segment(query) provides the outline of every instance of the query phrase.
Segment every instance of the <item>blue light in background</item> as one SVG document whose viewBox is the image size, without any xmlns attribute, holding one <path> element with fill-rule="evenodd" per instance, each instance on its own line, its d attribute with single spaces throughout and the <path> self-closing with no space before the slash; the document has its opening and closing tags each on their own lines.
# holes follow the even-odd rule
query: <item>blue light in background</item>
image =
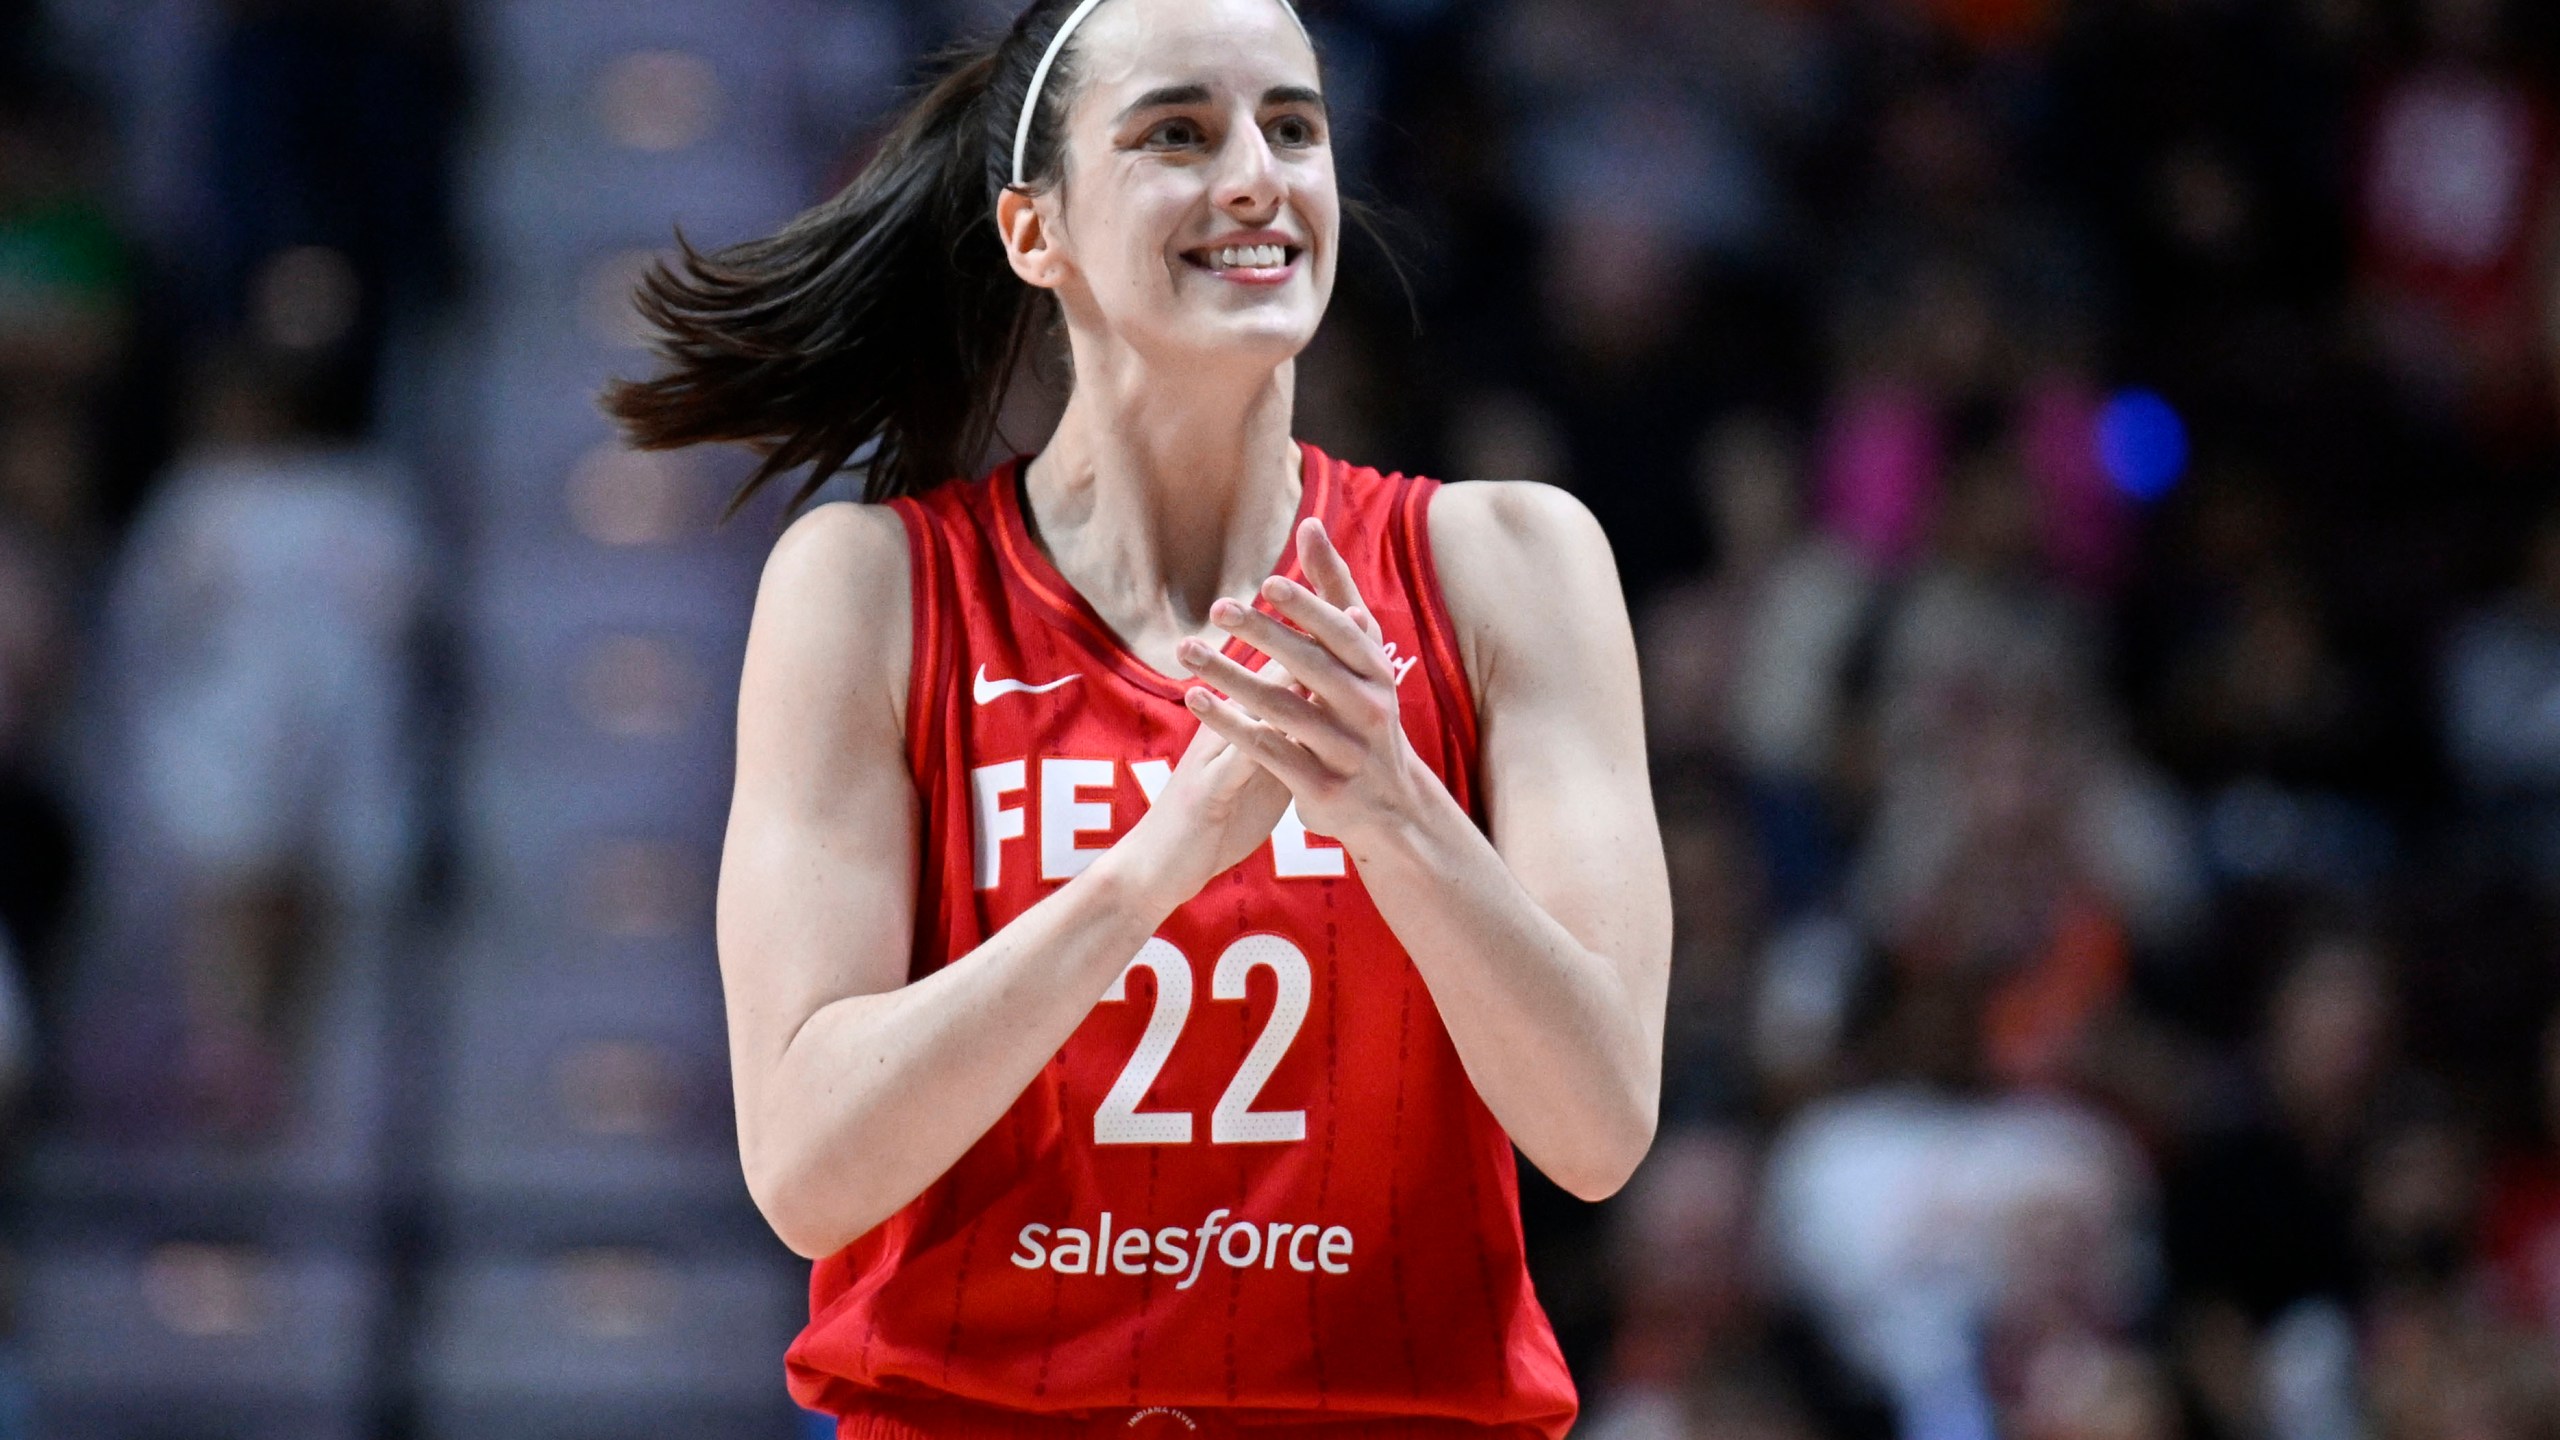
<svg viewBox="0 0 2560 1440">
<path fill-rule="evenodd" d="M 2139 502 L 2154 502 L 2172 490 L 2186 470 L 2190 451 L 2187 428 L 2175 409 L 2155 391 L 2128 388 L 2110 397 L 2099 413 L 2097 428 L 2098 459 L 2103 470 L 2120 491 Z"/>
</svg>

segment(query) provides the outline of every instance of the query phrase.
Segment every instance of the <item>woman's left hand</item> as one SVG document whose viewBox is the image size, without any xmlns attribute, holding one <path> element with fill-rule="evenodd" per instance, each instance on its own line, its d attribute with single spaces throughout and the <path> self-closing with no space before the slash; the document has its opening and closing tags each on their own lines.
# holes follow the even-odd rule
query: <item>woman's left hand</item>
<svg viewBox="0 0 2560 1440">
<path fill-rule="evenodd" d="M 1438 781 L 1411 746 L 1402 726 L 1396 678 L 1377 623 L 1363 602 L 1351 572 L 1317 518 L 1302 521 L 1297 537 L 1301 566 L 1316 590 L 1275 575 L 1264 582 L 1261 593 L 1289 623 L 1231 599 L 1220 599 L 1210 610 L 1213 621 L 1282 664 L 1295 685 L 1268 681 L 1198 639 L 1183 641 L 1177 655 L 1204 684 L 1186 692 L 1188 706 L 1200 720 L 1284 782 L 1295 798 L 1299 819 L 1309 830 L 1358 849 L 1361 836 L 1418 815 Z"/>
</svg>

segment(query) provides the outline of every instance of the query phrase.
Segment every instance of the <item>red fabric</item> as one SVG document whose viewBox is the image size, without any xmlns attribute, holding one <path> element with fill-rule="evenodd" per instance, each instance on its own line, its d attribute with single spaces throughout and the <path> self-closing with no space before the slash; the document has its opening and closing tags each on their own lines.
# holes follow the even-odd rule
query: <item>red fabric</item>
<svg viewBox="0 0 2560 1440">
<path fill-rule="evenodd" d="M 1156 971 L 1133 967 L 1122 1002 L 1103 1002 L 1001 1121 L 917 1201 L 813 1270 L 810 1322 L 787 1356 L 792 1396 L 862 1437 L 1208 1433 L 1348 1419 L 1415 1421 L 1326 1434 L 1563 1436 L 1576 1412 L 1575 1392 L 1525 1270 L 1510 1142 L 1470 1086 L 1424 984 L 1336 846 L 1315 837 L 1266 844 L 1169 918 L 1158 933 L 1187 962 L 1189 1006 L 1135 1119 L 1189 1113 L 1188 1142 L 1104 1143 L 1097 1118 L 1159 1012 Z M 1177 760 L 1195 728 L 1176 683 L 1131 655 L 1050 564 L 1024 528 L 1018 463 L 899 502 L 916 579 L 910 754 L 924 819 L 915 958 L 918 976 L 968 953 L 1132 825 L 1147 802 L 1136 762 Z M 1404 724 L 1417 750 L 1472 814 L 1478 812 L 1474 707 L 1431 564 L 1424 510 L 1436 483 L 1346 466 L 1307 448 L 1302 515 L 1321 513 L 1401 663 Z M 1248 1110 L 1303 1113 L 1303 1139 L 1218 1140 L 1212 1121 L 1265 1032 L 1288 1043 Z M 1304 983 L 1305 1017 L 1291 1034 L 1280 998 L 1286 971 Z M 1246 998 L 1217 998 L 1217 971 L 1234 945 Z M 996 884 L 979 889 L 982 802 Z M 980 679 L 1049 686 L 1047 694 L 981 690 Z M 1292 542 L 1279 572 L 1303 579 Z"/>
<path fill-rule="evenodd" d="M 974 1406 L 954 1401 L 910 1402 L 870 1396 L 859 1414 L 839 1420 L 837 1440 L 1220 1440 L 1429 1440 L 1533 1440 L 1550 1432 L 1533 1425 L 1496 1426 L 1446 1419 L 1304 1421 L 1304 1417 L 1254 1417 L 1230 1411 L 1168 1407 L 1110 1409 L 1082 1417 L 1029 1414 Z"/>
</svg>

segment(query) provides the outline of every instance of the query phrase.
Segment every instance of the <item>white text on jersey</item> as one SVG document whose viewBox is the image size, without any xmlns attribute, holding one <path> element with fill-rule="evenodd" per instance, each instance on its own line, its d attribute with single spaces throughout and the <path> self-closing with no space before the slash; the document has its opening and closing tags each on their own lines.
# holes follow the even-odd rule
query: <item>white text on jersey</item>
<svg viewBox="0 0 2560 1440">
<path fill-rule="evenodd" d="M 1198 1227 L 1121 1227 L 1115 1236 L 1112 1212 L 1103 1211 L 1096 1229 L 1033 1223 L 1021 1227 L 1011 1264 L 1025 1270 L 1047 1269 L 1059 1274 L 1184 1275 L 1174 1288 L 1181 1291 L 1195 1285 L 1212 1253 L 1232 1269 L 1277 1269 L 1284 1259 L 1289 1269 L 1304 1274 L 1348 1274 L 1355 1245 L 1353 1233 L 1345 1227 L 1277 1222 L 1224 1224 L 1231 1212 L 1223 1208 L 1211 1211 Z"/>
<path fill-rule="evenodd" d="M 1009 842 L 1025 839 L 1031 832 L 1031 813 L 1037 811 L 1038 874 L 1043 882 L 1062 882 L 1080 874 L 1109 847 L 1082 843 L 1114 828 L 1120 762 L 1102 758 L 1040 757 L 1035 795 L 1030 759 L 1013 760 L 970 770 L 976 888 L 997 889 L 1003 881 Z M 1271 853 L 1275 876 L 1285 879 L 1339 878 L 1347 874 L 1347 859 L 1340 847 L 1315 841 L 1290 805 L 1271 835 Z M 1172 762 L 1145 759 L 1126 765 L 1145 799 L 1151 803 L 1171 778 Z"/>
</svg>

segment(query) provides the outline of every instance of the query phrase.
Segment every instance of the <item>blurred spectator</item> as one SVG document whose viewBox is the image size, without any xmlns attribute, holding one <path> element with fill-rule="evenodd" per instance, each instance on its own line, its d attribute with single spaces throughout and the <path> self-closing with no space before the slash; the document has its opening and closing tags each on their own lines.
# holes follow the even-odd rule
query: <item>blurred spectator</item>
<svg viewBox="0 0 2560 1440">
<path fill-rule="evenodd" d="M 1684 763 L 1712 759 L 1728 764 L 1741 780 L 1779 913 L 1792 914 L 1826 895 L 1841 865 L 1831 775 L 1848 740 L 1851 653 L 1869 628 L 1874 581 L 1850 551 L 1806 524 L 1798 447 L 1773 418 L 1745 413 L 1722 422 L 1701 447 L 1696 470 L 1702 506 L 1711 517 L 1717 564 L 1706 576 L 1668 592 L 1643 615 L 1638 637 L 1645 669 L 1648 737 L 1656 755 Z"/>
<path fill-rule="evenodd" d="M 57 545 L 84 547 L 95 518 L 90 476 L 96 399 L 118 357 L 130 316 L 132 283 L 118 230 L 97 190 L 95 143 L 87 113 L 59 83 L 23 79 L 0 83 L 0 517 Z"/>
<path fill-rule="evenodd" d="M 2458 1297 L 2438 1292 L 2391 1296 L 2376 1305 L 2368 1349 L 2373 1434 L 2381 1440 L 2452 1440 L 2456 1437 L 2492 1437 L 2496 1440 L 2549 1440 L 2560 1433 L 2560 1374 L 2546 1336 L 2524 1334 L 2483 1318 Z"/>
<path fill-rule="evenodd" d="M 1667 1124 L 1725 1121 L 1744 1112 L 1750 1095 L 1750 1021 L 1757 939 L 1763 924 L 1765 886 L 1746 819 L 1718 788 L 1683 786 L 1661 795 L 1662 830 L 1674 901 L 1674 952 L 1665 1034 L 1663 1115 Z"/>
<path fill-rule="evenodd" d="M 1698 1133 L 1666 1135 L 1653 1149 L 1619 1209 L 1610 1257 L 1619 1315 L 1611 1366 L 1608 1407 L 1585 1422 L 1590 1433 L 1605 1440 L 1668 1440 L 1690 1433 L 1683 1409 L 1692 1379 L 1713 1363 L 1750 1307 L 1748 1291 L 1753 1279 L 1748 1244 L 1753 1156 L 1735 1137 Z"/>
<path fill-rule="evenodd" d="M 2050 1393 L 2051 1367 L 2123 1352 L 2147 1315 L 2159 1279 L 2148 1169 L 2126 1136 L 2100 1115 L 2058 1097 L 2004 1096 L 1988 1089 L 1971 988 L 1938 978 L 1898 984 L 1869 1045 L 1877 1082 L 1807 1108 L 1774 1141 L 1762 1211 L 1772 1258 L 1789 1293 L 1808 1306 L 1840 1353 L 1890 1396 L 1902 1437 L 1995 1437 L 2028 1413 L 2046 1415 L 2066 1402 Z M 2113 1405 L 2115 1388 L 2142 1386 L 2131 1378 L 2096 1385 L 2069 1405 Z"/>
<path fill-rule="evenodd" d="M 2560 506 L 2542 515 L 2530 534 L 2522 579 L 2501 602 L 2461 624 L 2447 648 L 2444 683 L 2448 748 L 2490 852 L 2518 857 L 2545 886 L 2560 894 Z"/>
<path fill-rule="evenodd" d="M 1538 386 L 1548 396 L 1567 458 L 1569 482 L 1616 539 L 1617 562 L 1626 589 L 1637 601 L 1696 566 L 1705 550 L 1684 480 L 1701 423 L 1708 357 L 1686 343 L 1686 333 L 1700 318 L 1701 279 L 1697 258 L 1673 230 L 1594 211 L 1558 216 L 1541 255 L 1540 301 L 1553 348 L 1536 359 Z"/>
<path fill-rule="evenodd" d="M 1941 510 L 1928 560 L 1907 584 L 1880 637 L 1875 699 L 1876 801 L 1851 888 L 1860 921 L 1903 967 L 1976 976 L 1994 984 L 1985 1021 L 1995 1032 L 1994 1066 L 2014 1081 L 2057 1076 L 2086 1027 L 2122 993 L 2134 945 L 2175 940 L 2199 904 L 2183 814 L 2175 798 L 2126 748 L 2108 716 L 2096 666 L 2098 634 L 2073 600 L 2042 577 L 2032 495 L 2012 460 L 1988 450 L 1957 470 Z"/>
<path fill-rule="evenodd" d="M 2342 646 L 2326 602 L 2333 591 L 2301 556 L 2304 510 L 2276 492 L 2268 476 L 2242 466 L 2216 464 L 2198 477 L 2163 519 L 2164 556 L 2143 580 L 2126 664 L 2144 704 L 2143 725 L 2151 751 L 2198 796 L 2206 864 L 2224 881 L 2305 886 L 2338 894 L 2368 889 L 2391 862 L 2395 837 L 2375 799 L 2394 759 L 2369 661 Z"/>
<path fill-rule="evenodd" d="M 2538 1329 L 2560 1345 L 2560 1012 L 2555 1012 L 2544 1027 L 2536 1075 L 2539 1129 L 2496 1165 L 2482 1211 L 2478 1241 L 2499 1310 L 2511 1319 Z"/>
<path fill-rule="evenodd" d="M 424 583 L 425 547 L 397 469 L 328 429 L 328 391 L 293 357 L 261 352 L 226 357 L 206 369 L 195 441 L 138 525 L 116 575 L 114 657 L 136 844 L 176 877 L 178 912 L 169 923 L 184 1006 L 181 1066 L 188 1103 L 217 1128 L 256 1132 L 282 1116 L 308 999 L 326 982 L 327 957 L 381 921 L 398 900 L 411 862 L 416 764 L 407 645 Z"/>
<path fill-rule="evenodd" d="M 1601 216 L 1601 224 L 1668 235 L 1699 252 L 1741 258 L 1763 253 L 1791 219 L 1771 163 L 1776 154 L 1817 127 L 1835 100 L 1834 28 L 1820 11 L 1762 0 L 1691 0 L 1671 5 L 1510 0 L 1488 28 L 1486 65 L 1493 94 L 1516 115 L 1513 170 L 1531 207 L 1555 227 Z"/>
<path fill-rule="evenodd" d="M 2301 944 L 2271 995 L 2258 1072 L 2216 1129 L 2200 1137 L 2169 1173 L 2166 1196 L 2168 1254 L 2177 1296 L 2181 1363 L 2217 1434 L 2251 1434 L 2282 1405 L 2303 1417 L 2352 1413 L 2348 1310 L 2365 1292 L 2367 1269 L 2357 1239 L 2357 1186 L 2365 1171 L 2368 1129 L 2394 1055 L 2394 1001 L 2384 960 L 2369 941 L 2350 931 L 2322 931 Z"/>
<path fill-rule="evenodd" d="M 1599 1440 L 1795 1440 L 1830 1435 L 1882 1435 L 1889 1421 L 1876 1392 L 1842 1367 L 1822 1340 L 1796 1323 L 1769 1289 L 1757 1252 L 1758 1156 L 1748 1137 L 1720 1130 L 1666 1133 L 1618 1207 L 1610 1251 L 1618 1320 L 1601 1402 L 1577 1431 Z"/>
<path fill-rule="evenodd" d="M 2374 1123 L 2358 1179 L 2356 1226 L 2359 1260 L 2374 1290 L 2454 1290 L 2471 1280 L 2472 1246 L 2486 1188 L 2480 1138 L 2459 1108 L 2430 1089 L 2403 1079 L 2384 1114 Z"/>
<path fill-rule="evenodd" d="M 2175 731 L 2167 738 L 2199 773 L 2296 777 L 2349 773 L 2366 711 L 2354 674 L 2339 655 L 2321 615 L 2308 576 L 2272 557 L 2267 564 L 2238 578 L 2237 591 L 2215 630 L 2193 637 L 2188 663 L 2168 677 L 2167 701 Z"/>
<path fill-rule="evenodd" d="M 2505 0 L 2422 0 L 2417 6 L 2423 49 L 2375 96 L 2361 182 L 2361 265 L 2367 321 L 2408 402 L 2432 419 L 2468 421 L 2503 448 L 2532 426 L 2547 433 L 2550 400 L 2544 365 L 2541 257 L 2549 246 L 2555 153 L 2549 101 L 2531 75 L 2504 60 Z"/>
</svg>

